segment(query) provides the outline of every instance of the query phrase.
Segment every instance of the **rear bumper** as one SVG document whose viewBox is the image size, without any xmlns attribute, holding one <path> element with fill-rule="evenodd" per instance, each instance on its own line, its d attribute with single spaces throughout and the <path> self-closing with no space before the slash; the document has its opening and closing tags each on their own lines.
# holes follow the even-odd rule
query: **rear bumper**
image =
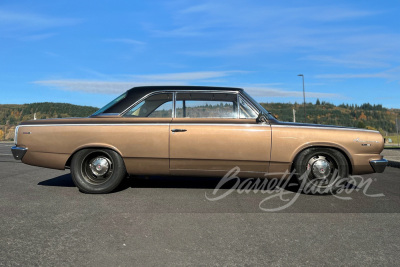
<svg viewBox="0 0 400 267">
<path fill-rule="evenodd" d="M 16 160 L 22 160 L 22 159 L 26 153 L 28 149 L 26 148 L 19 147 L 15 146 L 14 145 L 11 149 L 13 155 Z"/>
<path fill-rule="evenodd" d="M 376 173 L 380 173 L 384 172 L 385 169 L 388 163 L 389 162 L 385 159 L 381 159 L 379 160 L 374 160 L 370 161 L 370 164 Z"/>
</svg>

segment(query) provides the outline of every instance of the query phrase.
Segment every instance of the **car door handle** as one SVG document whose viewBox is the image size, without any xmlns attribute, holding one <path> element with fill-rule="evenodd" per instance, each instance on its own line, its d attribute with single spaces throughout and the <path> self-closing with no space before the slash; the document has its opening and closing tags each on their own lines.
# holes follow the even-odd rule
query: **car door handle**
<svg viewBox="0 0 400 267">
<path fill-rule="evenodd" d="M 171 132 L 185 132 L 188 130 L 184 129 L 172 129 Z"/>
</svg>

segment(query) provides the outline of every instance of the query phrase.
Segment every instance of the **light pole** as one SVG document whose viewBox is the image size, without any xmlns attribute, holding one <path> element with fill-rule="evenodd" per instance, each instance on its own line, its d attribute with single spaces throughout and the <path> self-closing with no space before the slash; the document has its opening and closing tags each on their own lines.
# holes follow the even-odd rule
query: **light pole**
<svg viewBox="0 0 400 267">
<path fill-rule="evenodd" d="M 305 91 L 304 80 L 304 76 L 303 74 L 299 74 L 296 76 L 300 76 L 302 77 L 303 85 L 303 96 L 304 112 L 304 122 L 306 122 L 306 108 L 305 95 Z"/>
<path fill-rule="evenodd" d="M 397 136 L 398 146 L 400 147 L 399 132 L 398 118 L 396 115 L 396 124 Z"/>
<path fill-rule="evenodd" d="M 293 122 L 296 122 L 296 114 L 295 116 L 296 112 L 296 111 L 293 107 Z"/>
</svg>

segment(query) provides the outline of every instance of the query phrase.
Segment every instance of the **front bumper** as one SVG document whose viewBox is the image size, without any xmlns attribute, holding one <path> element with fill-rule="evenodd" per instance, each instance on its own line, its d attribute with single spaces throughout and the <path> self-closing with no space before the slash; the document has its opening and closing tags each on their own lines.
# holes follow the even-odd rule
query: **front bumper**
<svg viewBox="0 0 400 267">
<path fill-rule="evenodd" d="M 385 159 L 381 159 L 379 160 L 374 160 L 370 161 L 370 164 L 376 173 L 380 173 L 384 172 L 385 169 L 388 163 L 389 162 Z"/>
<path fill-rule="evenodd" d="M 16 160 L 22 160 L 22 159 L 26 153 L 28 149 L 26 148 L 14 146 L 10 148 L 12 149 L 11 150 L 13 155 Z"/>
</svg>

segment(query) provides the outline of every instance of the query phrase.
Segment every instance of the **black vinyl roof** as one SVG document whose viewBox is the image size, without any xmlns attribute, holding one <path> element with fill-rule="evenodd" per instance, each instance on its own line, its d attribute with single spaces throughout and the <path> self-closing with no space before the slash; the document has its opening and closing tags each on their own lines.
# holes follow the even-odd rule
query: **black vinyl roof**
<svg viewBox="0 0 400 267">
<path fill-rule="evenodd" d="M 127 93 L 126 97 L 111 107 L 104 111 L 104 113 L 121 113 L 137 101 L 148 94 L 159 91 L 215 91 L 236 91 L 238 92 L 244 90 L 240 88 L 222 87 L 200 86 L 142 86 L 140 87 L 135 87 L 130 89 L 125 93 Z"/>
</svg>

